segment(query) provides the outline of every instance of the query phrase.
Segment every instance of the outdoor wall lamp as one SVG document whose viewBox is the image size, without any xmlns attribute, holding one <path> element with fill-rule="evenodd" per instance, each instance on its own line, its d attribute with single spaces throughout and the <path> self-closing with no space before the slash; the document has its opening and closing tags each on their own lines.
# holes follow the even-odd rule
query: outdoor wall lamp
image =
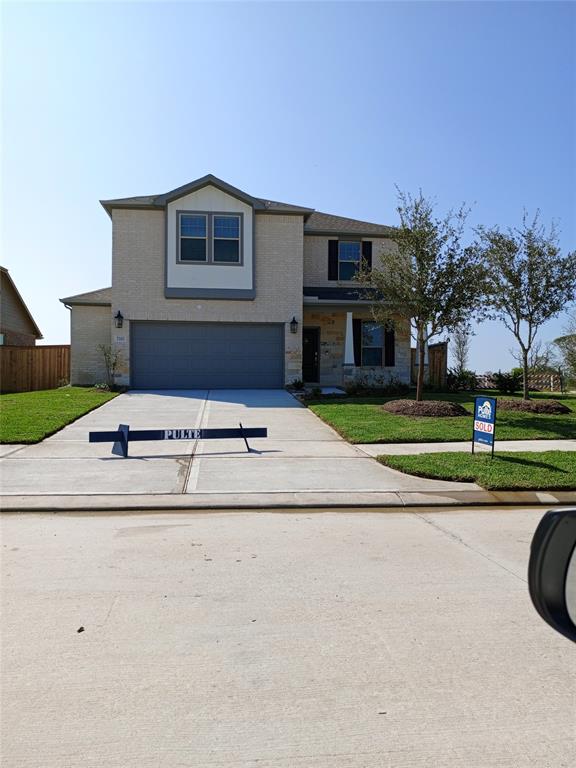
<svg viewBox="0 0 576 768">
<path fill-rule="evenodd" d="M 122 328 L 123 326 L 123 322 L 124 318 L 121 312 L 118 309 L 118 311 L 114 317 L 115 323 L 115 327 L 118 328 Z"/>
<path fill-rule="evenodd" d="M 292 319 L 290 322 L 290 329 L 291 333 L 296 334 L 298 329 L 298 322 L 295 317 L 294 315 Z"/>
</svg>

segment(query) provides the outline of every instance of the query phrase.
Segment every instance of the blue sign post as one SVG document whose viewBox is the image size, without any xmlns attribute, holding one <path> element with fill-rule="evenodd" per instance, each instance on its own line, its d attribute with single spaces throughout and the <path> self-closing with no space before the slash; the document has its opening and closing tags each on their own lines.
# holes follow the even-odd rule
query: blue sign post
<svg viewBox="0 0 576 768">
<path fill-rule="evenodd" d="M 496 398 L 486 397 L 476 397 L 474 407 L 474 418 L 472 442 L 472 454 L 474 454 L 474 447 L 475 443 L 485 444 L 491 446 L 492 450 L 492 458 L 494 454 L 495 430 L 496 414 L 497 402 Z"/>
</svg>

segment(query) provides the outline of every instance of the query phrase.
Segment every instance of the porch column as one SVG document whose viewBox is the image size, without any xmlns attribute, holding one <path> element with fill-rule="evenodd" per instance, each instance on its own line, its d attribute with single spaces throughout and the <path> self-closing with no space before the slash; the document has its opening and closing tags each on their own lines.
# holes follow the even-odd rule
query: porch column
<svg viewBox="0 0 576 768">
<path fill-rule="evenodd" d="M 346 312 L 346 326 L 344 350 L 344 366 L 355 366 L 354 348 L 353 329 L 353 312 Z"/>
</svg>

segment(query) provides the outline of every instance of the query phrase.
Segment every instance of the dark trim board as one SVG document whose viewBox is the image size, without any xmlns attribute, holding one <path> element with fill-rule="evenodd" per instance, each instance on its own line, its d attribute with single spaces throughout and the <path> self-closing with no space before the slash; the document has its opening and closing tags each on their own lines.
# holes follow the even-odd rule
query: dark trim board
<svg viewBox="0 0 576 768">
<path fill-rule="evenodd" d="M 203 288 L 185 288 L 165 287 L 165 298 L 170 299 L 192 298 L 213 299 L 250 300 L 254 300 L 256 295 L 255 289 L 225 289 Z"/>
</svg>

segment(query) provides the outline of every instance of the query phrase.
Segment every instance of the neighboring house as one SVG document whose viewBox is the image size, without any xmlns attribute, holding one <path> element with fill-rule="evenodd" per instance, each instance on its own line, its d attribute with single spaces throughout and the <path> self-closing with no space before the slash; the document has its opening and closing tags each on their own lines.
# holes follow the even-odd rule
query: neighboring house
<svg viewBox="0 0 576 768">
<path fill-rule="evenodd" d="M 276 388 L 298 379 L 325 385 L 340 385 L 357 377 L 410 382 L 410 339 L 408 319 L 398 317 L 394 330 L 383 330 L 371 321 L 369 304 L 353 278 L 363 257 L 369 264 L 382 248 L 394 248 L 389 227 L 321 213 L 309 208 L 256 198 L 210 175 L 165 194 L 100 201 L 112 220 L 112 287 L 61 299 L 71 310 L 72 384 L 87 385 L 106 379 L 100 345 L 110 345 L 123 353 L 117 383 L 137 388 Z"/>
<path fill-rule="evenodd" d="M 0 344 L 8 346 L 34 346 L 36 341 L 43 338 L 41 333 L 19 292 L 7 269 L 0 266 Z"/>
</svg>

